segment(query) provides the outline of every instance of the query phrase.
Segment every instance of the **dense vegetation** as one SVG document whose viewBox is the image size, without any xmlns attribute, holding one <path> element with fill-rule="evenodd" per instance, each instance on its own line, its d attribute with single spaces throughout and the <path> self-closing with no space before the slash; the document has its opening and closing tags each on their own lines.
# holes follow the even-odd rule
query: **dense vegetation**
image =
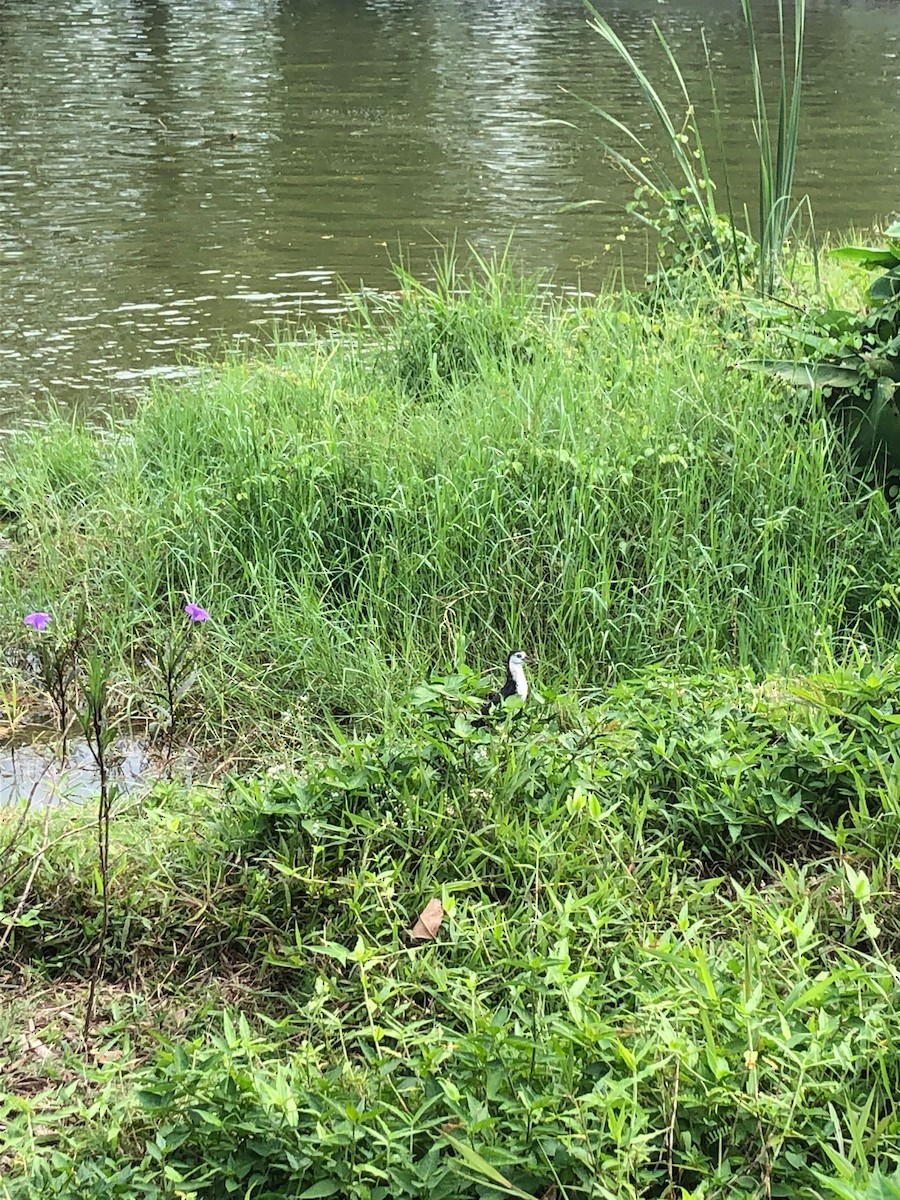
<svg viewBox="0 0 900 1200">
<path fill-rule="evenodd" d="M 228 776 L 210 790 L 169 783 L 113 807 L 104 966 L 89 1051 L 78 1037 L 102 910 L 93 817 L 78 808 L 3 818 L 0 896 L 3 979 L 0 1194 L 14 1199 L 136 1197 L 556 1198 L 886 1197 L 900 1195 L 900 1003 L 897 999 L 900 667 L 896 654 L 900 529 L 876 478 L 861 478 L 820 398 L 734 367 L 774 334 L 755 329 L 740 298 L 709 289 L 564 302 L 500 269 L 459 281 L 447 267 L 433 290 L 404 278 L 404 293 L 325 338 L 289 343 L 154 392 L 114 433 L 58 422 L 10 440 L 0 471 L 5 541 L 0 594 L 9 641 L 6 703 L 33 704 L 35 631 L 19 634 L 24 611 L 48 610 L 60 638 L 78 617 L 85 645 L 109 666 L 111 713 L 150 716 L 154 652 L 187 599 L 213 614 L 192 639 L 186 734 L 232 754 L 236 737 L 271 769 Z M 479 675 L 514 641 L 535 654 L 534 699 L 484 731 L 470 724 Z M 407 931 L 435 897 L 446 914 L 433 939 Z"/>
<path fill-rule="evenodd" d="M 141 716 L 145 659 L 186 599 L 200 602 L 214 615 L 195 651 L 205 703 L 196 715 L 219 739 L 223 725 L 262 724 L 292 736 L 332 714 L 380 720 L 428 670 L 450 671 L 463 659 L 493 665 L 510 642 L 527 644 L 547 685 L 590 691 L 651 664 L 695 669 L 736 662 L 764 672 L 819 664 L 861 638 L 876 655 L 895 644 L 900 540 L 881 491 L 848 478 L 843 442 L 820 404 L 733 369 L 754 347 L 739 300 L 704 296 L 674 307 L 609 296 L 575 307 L 546 298 L 536 286 L 491 270 L 429 290 L 410 281 L 385 330 L 373 330 L 374 314 L 361 313 L 357 329 L 203 371 L 188 385 L 158 389 L 114 435 L 61 421 L 14 439 L 0 469 L 7 552 L 0 561 L 0 607 L 8 631 L 31 609 L 53 610 L 58 631 L 83 603 L 88 634 L 114 665 L 119 699 Z"/>
</svg>

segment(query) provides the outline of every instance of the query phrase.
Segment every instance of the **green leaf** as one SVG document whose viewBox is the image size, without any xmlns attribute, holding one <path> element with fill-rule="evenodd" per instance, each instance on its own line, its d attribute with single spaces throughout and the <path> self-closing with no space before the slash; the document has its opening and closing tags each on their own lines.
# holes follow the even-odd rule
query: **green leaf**
<svg viewBox="0 0 900 1200">
<path fill-rule="evenodd" d="M 843 246 L 830 251 L 831 256 L 840 259 L 853 262 L 867 269 L 874 269 L 880 267 L 893 267 L 899 265 L 896 255 L 889 249 L 870 247 Z"/>
<path fill-rule="evenodd" d="M 854 898 L 860 901 L 864 901 L 868 899 L 870 894 L 870 883 L 864 871 L 856 871 L 849 863 L 845 863 L 844 866 L 847 880 Z"/>
<path fill-rule="evenodd" d="M 352 956 L 353 952 L 337 943 L 314 944 L 314 951 L 316 955 L 326 956 L 337 960 L 342 966 L 346 966 Z"/>
<path fill-rule="evenodd" d="M 472 1172 L 477 1180 L 488 1181 L 505 1190 L 508 1195 L 515 1197 L 519 1200 L 534 1200 L 534 1196 L 521 1190 L 492 1166 L 472 1148 L 459 1141 L 450 1135 L 445 1133 L 444 1138 L 453 1148 L 459 1157 Z"/>
<path fill-rule="evenodd" d="M 170 1106 L 173 1098 L 173 1090 L 167 1087 L 139 1089 L 136 1093 L 136 1098 L 141 1107 L 150 1110 L 162 1109 Z"/>
<path fill-rule="evenodd" d="M 855 368 L 826 363 L 818 363 L 807 361 L 794 362 L 785 360 L 748 360 L 739 365 L 747 369 L 760 371 L 777 376 L 789 383 L 806 387 L 847 387 L 859 384 L 861 377 L 859 371 Z"/>
<path fill-rule="evenodd" d="M 239 1044 L 233 1023 L 227 1011 L 223 1011 L 223 1028 L 225 1040 L 229 1048 L 234 1048 Z"/>
<path fill-rule="evenodd" d="M 889 301 L 900 295 L 900 265 L 895 267 L 874 281 L 869 290 L 869 296 L 871 300 L 881 303 Z"/>
<path fill-rule="evenodd" d="M 177 689 L 174 698 L 176 703 L 183 699 L 186 694 L 192 687 L 199 677 L 200 673 L 199 669 L 195 668 L 190 672 L 186 678 Z"/>
<path fill-rule="evenodd" d="M 858 319 L 858 315 L 847 310 L 832 307 L 813 314 L 813 318 L 817 326 L 834 336 L 848 333 L 854 328 Z"/>
<path fill-rule="evenodd" d="M 314 1200 L 317 1198 L 331 1196 L 340 1191 L 343 1185 L 341 1181 L 329 1180 L 324 1180 L 311 1186 L 299 1194 L 298 1200 Z"/>
<path fill-rule="evenodd" d="M 880 933 L 880 928 L 873 917 L 868 912 L 861 912 L 861 920 L 867 934 L 873 941 L 879 937 Z"/>
</svg>

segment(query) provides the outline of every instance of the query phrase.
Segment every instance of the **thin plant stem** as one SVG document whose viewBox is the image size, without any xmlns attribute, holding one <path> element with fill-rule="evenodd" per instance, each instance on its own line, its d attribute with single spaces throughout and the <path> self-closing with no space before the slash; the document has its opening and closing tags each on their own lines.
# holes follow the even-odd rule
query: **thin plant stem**
<svg viewBox="0 0 900 1200">
<path fill-rule="evenodd" d="M 102 895 L 101 922 L 93 954 L 83 1030 L 85 1044 L 89 1046 L 94 1014 L 97 985 L 103 970 L 109 924 L 109 869 L 110 815 L 117 788 L 110 782 L 108 754 L 113 734 L 108 715 L 108 678 L 105 666 L 96 655 L 89 664 L 86 694 L 86 709 L 81 718 L 83 730 L 98 770 L 99 784 L 96 831 Z"/>
</svg>

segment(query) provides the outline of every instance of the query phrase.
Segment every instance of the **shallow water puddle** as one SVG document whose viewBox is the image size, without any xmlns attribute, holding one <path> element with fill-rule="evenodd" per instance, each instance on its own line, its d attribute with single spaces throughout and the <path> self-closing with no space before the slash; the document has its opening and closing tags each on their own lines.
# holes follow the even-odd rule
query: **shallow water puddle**
<svg viewBox="0 0 900 1200">
<path fill-rule="evenodd" d="M 9 742 L 0 749 L 0 806 L 30 799 L 33 805 L 43 806 L 61 801 L 89 802 L 97 797 L 100 785 L 99 770 L 88 745 L 83 739 L 69 739 L 65 761 L 60 760 L 58 741 L 45 735 L 30 739 L 24 733 L 14 742 Z M 135 736 L 127 736 L 116 740 L 110 751 L 110 780 L 127 795 L 142 786 L 150 786 L 160 777 L 159 763 L 153 759 L 145 743 Z"/>
</svg>

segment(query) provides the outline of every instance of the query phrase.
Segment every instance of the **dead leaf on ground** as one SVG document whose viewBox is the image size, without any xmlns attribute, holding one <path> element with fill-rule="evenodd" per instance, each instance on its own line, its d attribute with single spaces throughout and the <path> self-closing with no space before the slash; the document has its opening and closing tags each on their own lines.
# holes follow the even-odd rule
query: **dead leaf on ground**
<svg viewBox="0 0 900 1200">
<path fill-rule="evenodd" d="M 94 1058 L 96 1062 L 103 1064 L 120 1060 L 123 1053 L 120 1048 L 110 1047 L 108 1049 L 95 1053 Z"/>
<path fill-rule="evenodd" d="M 444 911 L 441 901 L 433 897 L 422 911 L 409 933 L 411 940 L 426 940 L 435 938 L 442 922 L 444 917 Z"/>
<path fill-rule="evenodd" d="M 540 1200 L 557 1200 L 558 1193 L 557 1184 L 553 1184 L 541 1195 Z"/>
</svg>

